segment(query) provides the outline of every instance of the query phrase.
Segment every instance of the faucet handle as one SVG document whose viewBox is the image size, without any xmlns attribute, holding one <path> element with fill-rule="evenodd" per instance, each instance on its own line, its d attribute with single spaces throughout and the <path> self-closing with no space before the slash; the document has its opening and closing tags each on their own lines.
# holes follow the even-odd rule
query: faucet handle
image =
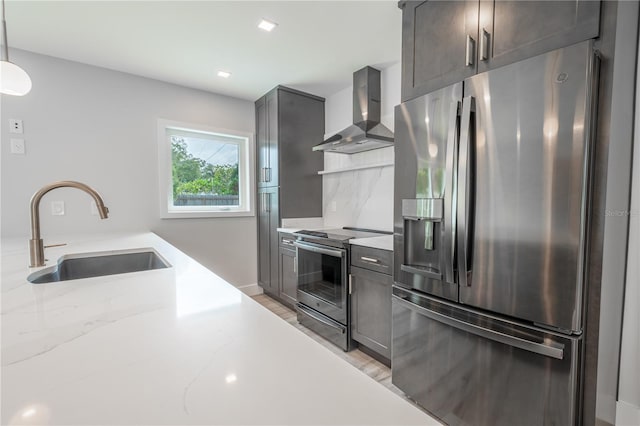
<svg viewBox="0 0 640 426">
<path fill-rule="evenodd" d="M 58 243 L 60 244 L 44 245 L 44 248 L 48 248 L 57 247 L 65 246 L 68 244 L 66 243 Z"/>
</svg>

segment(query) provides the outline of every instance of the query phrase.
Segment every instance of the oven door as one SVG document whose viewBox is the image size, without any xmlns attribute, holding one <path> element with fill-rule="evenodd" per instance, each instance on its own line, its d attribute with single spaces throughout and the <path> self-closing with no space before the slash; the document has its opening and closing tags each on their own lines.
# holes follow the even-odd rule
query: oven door
<svg viewBox="0 0 640 426">
<path fill-rule="evenodd" d="M 297 297 L 299 302 L 329 317 L 342 324 L 347 325 L 348 288 L 347 275 L 347 250 L 300 241 L 295 242 L 297 256 Z"/>
</svg>

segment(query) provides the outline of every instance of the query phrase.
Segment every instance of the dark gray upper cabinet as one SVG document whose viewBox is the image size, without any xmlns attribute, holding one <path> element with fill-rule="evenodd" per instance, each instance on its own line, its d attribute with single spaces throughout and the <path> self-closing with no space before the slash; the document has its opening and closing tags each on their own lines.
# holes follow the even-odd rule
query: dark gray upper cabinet
<svg viewBox="0 0 640 426">
<path fill-rule="evenodd" d="M 476 62 L 474 56 L 478 30 L 478 0 L 458 1 L 441 1 L 434 0 L 419 2 L 415 1 L 401 2 L 400 5 L 403 9 L 402 36 L 402 101 L 408 100 L 464 79 L 476 73 Z"/>
<path fill-rule="evenodd" d="M 275 89 L 256 101 L 256 147 L 257 169 L 257 179 L 258 187 L 265 187 L 278 186 L 278 129 L 278 93 Z"/>
<path fill-rule="evenodd" d="M 323 170 L 324 156 L 311 150 L 313 146 L 322 142 L 324 135 L 325 120 L 324 109 L 324 98 L 317 97 L 288 89 L 280 88 L 278 99 L 279 114 L 278 118 L 279 128 L 279 182 L 281 189 L 281 218 L 322 217 L 322 176 L 318 175 L 318 171 Z"/>
<path fill-rule="evenodd" d="M 277 229 L 284 218 L 322 217 L 322 178 L 317 172 L 323 168 L 323 156 L 313 152 L 311 147 L 322 142 L 324 135 L 324 99 L 319 97 L 282 86 L 278 86 L 256 101 L 256 161 L 258 236 L 258 283 L 267 293 L 278 297 L 291 294 L 289 281 L 284 292 L 280 292 L 280 259 Z"/>
<path fill-rule="evenodd" d="M 534 56 L 588 39 L 598 37 L 600 17 L 600 2 L 591 0 L 555 1 L 494 1 L 480 0 L 480 6 L 478 56 L 478 73 Z"/>
<path fill-rule="evenodd" d="M 426 1 L 402 1 L 398 4 L 403 10 L 402 57 L 402 102 L 406 101 L 462 80 L 476 73 L 485 71 L 591 38 L 599 36 L 600 2 L 591 0 L 558 1 L 450 0 L 430 0 Z"/>
<path fill-rule="evenodd" d="M 316 173 L 323 169 L 323 156 L 312 151 L 313 146 L 322 142 L 324 135 L 324 99 L 319 97 L 282 86 L 278 86 L 256 101 L 256 139 L 257 177 L 258 187 L 280 186 L 281 218 L 318 217 L 322 216 L 322 177 Z"/>
</svg>

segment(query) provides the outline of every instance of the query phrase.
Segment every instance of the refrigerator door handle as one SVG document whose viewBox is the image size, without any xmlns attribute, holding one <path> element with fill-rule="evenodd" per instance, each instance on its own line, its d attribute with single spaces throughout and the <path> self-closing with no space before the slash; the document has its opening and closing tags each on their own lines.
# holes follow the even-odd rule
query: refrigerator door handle
<svg viewBox="0 0 640 426">
<path fill-rule="evenodd" d="M 444 214 L 444 281 L 451 283 L 455 283 L 454 271 L 456 224 L 456 188 L 457 167 L 455 159 L 458 157 L 458 146 L 460 103 L 459 101 L 452 101 L 450 107 L 447 142 L 447 150 L 445 163 L 446 171 L 445 201 Z"/>
<path fill-rule="evenodd" d="M 407 301 L 395 294 L 392 295 L 393 300 L 405 307 L 431 319 L 460 330 L 510 346 L 556 359 L 562 360 L 564 357 L 564 345 L 559 345 L 563 347 L 555 347 L 535 342 L 490 329 L 485 328 L 430 310 Z"/>
<path fill-rule="evenodd" d="M 469 239 L 469 235 L 472 231 L 470 224 L 471 199 L 470 195 L 472 188 L 470 188 L 471 168 L 471 145 L 472 123 L 471 116 L 475 111 L 475 98 L 471 96 L 463 98 L 462 108 L 459 155 L 458 164 L 457 199 L 457 225 L 458 223 L 457 235 L 458 281 L 460 286 L 471 286 L 471 269 L 469 263 L 471 257 Z"/>
</svg>

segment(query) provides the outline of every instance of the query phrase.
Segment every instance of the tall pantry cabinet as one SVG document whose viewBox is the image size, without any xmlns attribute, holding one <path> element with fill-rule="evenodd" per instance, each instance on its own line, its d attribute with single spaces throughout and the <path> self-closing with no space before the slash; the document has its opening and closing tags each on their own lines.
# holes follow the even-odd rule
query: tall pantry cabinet
<svg viewBox="0 0 640 426">
<path fill-rule="evenodd" d="M 324 115 L 324 98 L 281 86 L 277 86 L 255 102 L 256 112 L 256 149 L 258 256 L 258 283 L 267 294 L 281 299 L 279 260 L 279 245 L 277 228 L 281 226 L 281 219 L 322 217 L 322 178 L 317 172 L 323 168 L 323 156 L 312 151 L 313 146 L 323 141 L 325 120 Z"/>
</svg>

